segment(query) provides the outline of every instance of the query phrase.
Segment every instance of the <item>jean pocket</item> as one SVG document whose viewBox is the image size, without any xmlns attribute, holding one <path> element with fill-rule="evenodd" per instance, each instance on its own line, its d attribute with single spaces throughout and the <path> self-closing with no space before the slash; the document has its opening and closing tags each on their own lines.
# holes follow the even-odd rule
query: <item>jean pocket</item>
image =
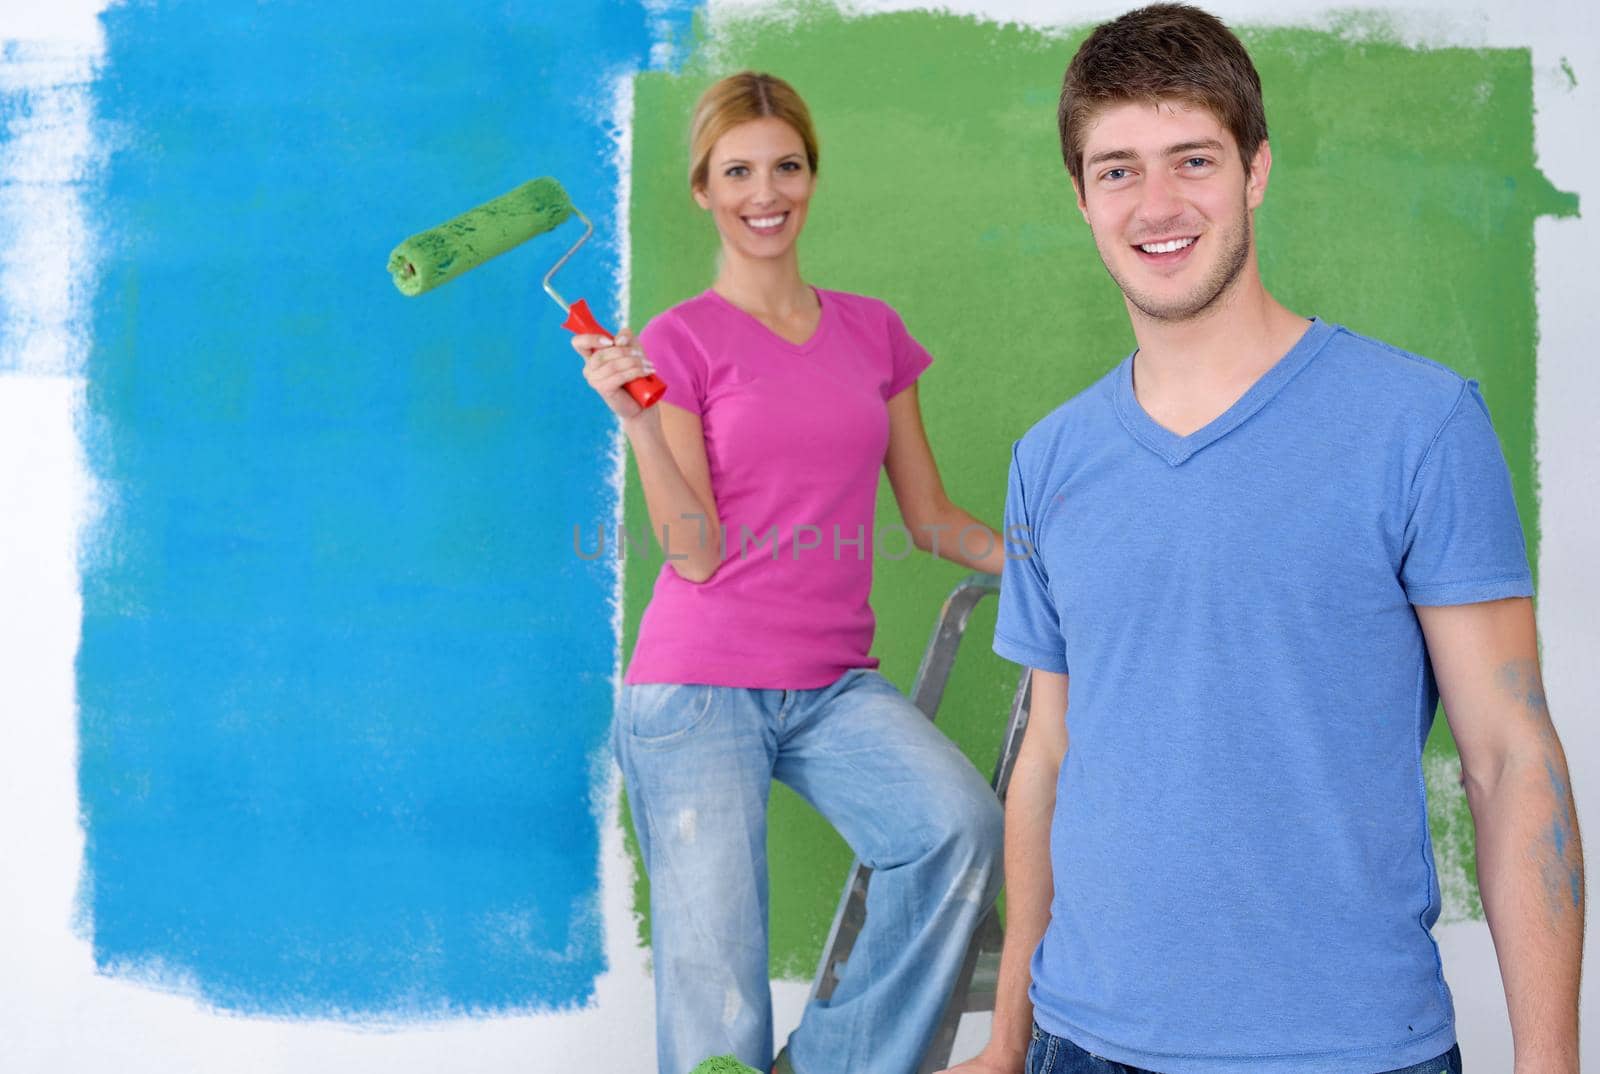
<svg viewBox="0 0 1600 1074">
<path fill-rule="evenodd" d="M 1025 1055 L 1024 1074 L 1057 1074 L 1057 1053 L 1058 1039 L 1042 1030 L 1035 1022 L 1031 1028 L 1031 1039 Z"/>
<path fill-rule="evenodd" d="M 623 725 L 634 744 L 646 748 L 665 748 L 685 740 L 712 715 L 712 702 L 718 687 L 702 684 L 668 684 L 648 683 L 628 686 L 628 696 L 622 710 Z"/>
<path fill-rule="evenodd" d="M 1387 1072 L 1387 1074 L 1461 1074 L 1462 1064 L 1459 1045 L 1454 1045 L 1449 1051 L 1438 1057 L 1423 1063 Z"/>
</svg>

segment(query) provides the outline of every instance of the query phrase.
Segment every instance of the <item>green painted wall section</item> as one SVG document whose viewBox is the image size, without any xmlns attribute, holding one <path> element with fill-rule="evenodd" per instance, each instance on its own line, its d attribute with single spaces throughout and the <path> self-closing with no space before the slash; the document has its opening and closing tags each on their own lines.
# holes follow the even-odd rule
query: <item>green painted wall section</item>
<svg viewBox="0 0 1600 1074">
<path fill-rule="evenodd" d="M 807 4 L 705 25 L 682 71 L 642 74 L 636 82 L 633 154 L 631 304 L 635 324 L 708 286 L 714 274 L 716 234 L 685 191 L 687 116 L 695 96 L 714 78 L 747 66 L 780 73 L 809 99 L 822 141 L 820 185 L 802 243 L 803 271 L 818 285 L 878 295 L 894 304 L 937 361 L 920 383 L 926 421 L 947 487 L 957 501 L 994 524 L 1001 519 L 1009 446 L 1031 424 L 1100 376 L 1133 346 L 1126 313 L 1078 214 L 1055 140 L 1055 106 L 1063 69 L 1088 28 L 1053 33 L 927 11 L 858 17 Z M 1267 199 L 1257 218 L 1262 269 L 1269 288 L 1294 311 L 1321 316 L 1435 358 L 1482 382 L 1512 469 L 1531 552 L 1537 554 L 1537 482 L 1534 460 L 1534 220 L 1577 213 L 1577 198 L 1557 192 L 1535 167 L 1531 56 L 1519 49 L 1410 49 L 1386 37 L 1380 20 L 1348 18 L 1331 30 L 1240 29 L 1263 75 L 1275 162 Z M 776 788 L 771 815 L 772 966 L 775 976 L 810 976 L 852 855 L 832 830 L 791 792 Z M 922 555 L 878 565 L 873 597 L 879 625 L 874 651 L 888 676 L 907 689 L 941 603 L 964 571 Z M 986 774 L 993 764 L 1017 670 L 987 651 L 995 612 L 991 600 L 975 616 L 939 721 Z M 1455 750 L 1441 719 L 1426 751 L 1446 918 L 1478 917 L 1469 813 L 1455 777 Z M 625 647 L 629 653 L 660 560 L 629 559 L 625 579 Z M 632 533 L 649 526 L 630 459 L 624 512 Z M 879 525 L 899 518 L 885 481 Z M 649 925 L 643 877 L 636 896 L 642 936 Z"/>
</svg>

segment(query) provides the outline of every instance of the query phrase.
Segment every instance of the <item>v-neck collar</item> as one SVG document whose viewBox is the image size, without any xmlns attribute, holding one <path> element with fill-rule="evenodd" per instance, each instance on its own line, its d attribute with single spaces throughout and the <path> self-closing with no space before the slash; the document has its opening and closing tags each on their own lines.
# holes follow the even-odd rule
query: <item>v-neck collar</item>
<svg viewBox="0 0 1600 1074">
<path fill-rule="evenodd" d="M 1136 398 L 1133 385 L 1133 363 L 1137 350 L 1124 359 L 1116 372 L 1114 391 L 1114 406 L 1121 422 L 1134 438 L 1176 468 L 1198 452 L 1226 435 L 1256 413 L 1313 359 L 1335 332 L 1335 326 L 1314 317 L 1310 325 L 1290 350 L 1252 384 L 1249 389 L 1225 411 L 1206 425 L 1185 436 L 1179 436 L 1153 420 Z"/>
<path fill-rule="evenodd" d="M 754 327 L 761 332 L 773 343 L 795 354 L 803 354 L 811 351 L 819 345 L 832 320 L 831 301 L 821 288 L 811 287 L 819 302 L 819 319 L 811 335 L 802 343 L 796 343 L 778 333 L 759 318 L 738 306 L 710 287 L 705 292 L 711 299 L 744 318 Z"/>
</svg>

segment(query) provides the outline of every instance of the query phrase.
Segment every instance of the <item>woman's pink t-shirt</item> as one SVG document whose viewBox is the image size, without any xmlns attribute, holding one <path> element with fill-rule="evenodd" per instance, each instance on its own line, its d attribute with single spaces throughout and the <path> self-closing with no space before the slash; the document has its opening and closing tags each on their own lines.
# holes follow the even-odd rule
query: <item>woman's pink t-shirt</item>
<svg viewBox="0 0 1600 1074">
<path fill-rule="evenodd" d="M 849 668 L 878 666 L 869 653 L 875 622 L 870 602 L 877 490 L 889 440 L 887 401 L 914 381 L 932 361 L 890 306 L 873 298 L 819 289 L 820 321 L 810 340 L 792 344 L 710 290 L 655 317 L 639 334 L 645 352 L 669 387 L 662 401 L 701 418 L 715 504 L 724 534 L 722 564 L 705 583 L 691 584 L 663 563 L 625 679 L 628 684 L 659 682 L 793 689 L 827 686 Z M 698 538 L 694 519 L 669 524 L 668 553 L 681 554 Z M 902 532 L 884 539 L 898 557 L 910 543 Z"/>
</svg>

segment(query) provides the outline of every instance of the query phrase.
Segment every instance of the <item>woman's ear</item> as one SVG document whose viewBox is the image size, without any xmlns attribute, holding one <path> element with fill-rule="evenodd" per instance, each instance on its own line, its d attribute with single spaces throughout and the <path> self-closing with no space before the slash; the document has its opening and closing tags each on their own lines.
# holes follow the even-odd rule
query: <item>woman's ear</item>
<svg viewBox="0 0 1600 1074">
<path fill-rule="evenodd" d="M 691 191 L 693 197 L 696 202 L 702 209 L 707 210 L 710 208 L 709 199 L 704 187 L 693 187 Z"/>
</svg>

